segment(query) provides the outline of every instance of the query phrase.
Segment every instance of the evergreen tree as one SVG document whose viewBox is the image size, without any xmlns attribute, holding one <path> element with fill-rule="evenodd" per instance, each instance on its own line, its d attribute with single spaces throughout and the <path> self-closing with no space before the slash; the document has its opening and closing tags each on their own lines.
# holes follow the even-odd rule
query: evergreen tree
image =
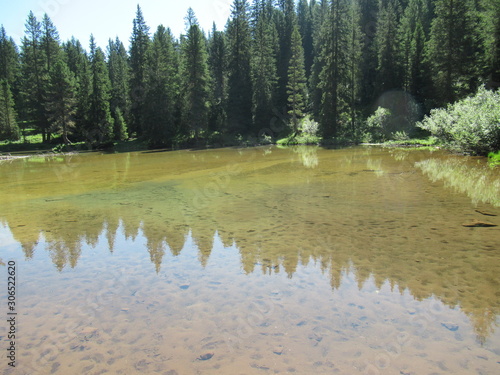
<svg viewBox="0 0 500 375">
<path fill-rule="evenodd" d="M 322 92 L 320 110 L 320 120 L 321 130 L 325 138 L 337 137 L 342 125 L 340 115 L 344 111 L 346 103 L 345 98 L 345 88 L 350 78 L 346 63 L 349 57 L 349 48 L 351 35 L 351 31 L 349 27 L 349 0 L 340 0 L 331 3 L 328 12 L 327 19 L 323 24 L 323 37 L 320 54 L 320 59 L 319 63 L 323 66 L 319 77 L 320 81 L 318 85 Z"/>
<path fill-rule="evenodd" d="M 42 34 L 41 41 L 42 47 L 44 51 L 45 63 L 45 73 L 50 75 L 50 74 L 55 63 L 59 60 L 60 48 L 60 42 L 59 35 L 56 28 L 47 14 L 44 14 L 41 24 Z"/>
<path fill-rule="evenodd" d="M 247 133 L 250 129 L 250 125 L 252 121 L 252 94 L 251 71 L 250 63 L 251 57 L 251 38 L 248 13 L 248 5 L 246 0 L 234 0 L 232 7 L 231 19 L 229 20 L 226 33 L 228 42 L 228 107 L 227 111 L 229 127 L 232 132 Z"/>
<path fill-rule="evenodd" d="M 309 4 L 307 0 L 299 0 L 297 7 L 297 17 L 299 29 L 301 35 L 304 52 L 304 62 L 306 74 L 306 79 L 310 76 L 313 63 L 313 16 L 312 11 L 315 1 L 313 0 Z"/>
<path fill-rule="evenodd" d="M 130 97 L 130 90 L 129 86 L 130 80 L 130 69 L 128 63 L 128 58 L 127 53 L 123 44 L 117 37 L 115 41 L 110 39 L 108 46 L 108 65 L 111 87 L 111 99 L 110 103 L 112 113 L 115 117 L 118 109 L 119 109 L 124 119 L 129 119 L 131 102 Z"/>
<path fill-rule="evenodd" d="M 277 60 L 278 89 L 276 101 L 277 108 L 286 108 L 288 96 L 287 91 L 288 71 L 289 61 L 291 57 L 291 42 L 293 30 L 297 22 L 297 17 L 295 11 L 295 7 L 294 0 L 281 0 L 277 1 L 279 12 L 276 13 L 278 37 L 279 37 L 279 46 Z"/>
<path fill-rule="evenodd" d="M 363 44 L 361 60 L 361 77 L 360 98 L 362 106 L 367 107 L 371 105 L 374 99 L 375 91 L 375 80 L 377 76 L 377 53 L 375 45 L 375 39 L 377 27 L 378 4 L 378 0 L 359 0 L 360 16 L 360 25 L 363 36 Z"/>
<path fill-rule="evenodd" d="M 358 135 L 356 127 L 358 103 L 361 102 L 360 94 L 362 87 L 362 80 L 361 82 L 362 72 L 361 66 L 362 58 L 362 52 L 364 35 L 359 25 L 361 15 L 359 5 L 359 0 L 352 0 L 349 6 L 348 29 L 349 34 L 348 38 L 346 63 L 347 77 L 345 89 L 346 104 L 349 108 L 350 128 L 348 132 L 352 136 Z"/>
<path fill-rule="evenodd" d="M 20 138 L 20 134 L 18 126 L 16 120 L 16 115 L 14 107 L 14 102 L 8 81 L 5 79 L 0 79 L 0 139 L 17 140 Z"/>
<path fill-rule="evenodd" d="M 289 114 L 291 119 L 292 132 L 297 133 L 299 129 L 299 120 L 304 116 L 305 104 L 307 99 L 306 92 L 306 81 L 304 63 L 304 55 L 301 37 L 297 26 L 295 26 L 292 33 L 291 48 L 291 57 L 289 61 L 287 90 Z"/>
<path fill-rule="evenodd" d="M 187 18 L 187 34 L 182 45 L 182 76 L 183 80 L 182 85 L 184 92 L 184 114 L 183 118 L 186 125 L 185 131 L 189 131 L 198 140 L 199 136 L 208 129 L 208 118 L 210 83 L 210 79 L 208 71 L 208 59 L 206 47 L 207 43 L 203 34 L 199 27 L 198 22 L 191 8 L 189 8 Z"/>
<path fill-rule="evenodd" d="M 127 125 L 121 111 L 120 107 L 116 107 L 114 113 L 113 117 L 114 121 L 114 139 L 120 141 L 126 140 L 128 138 Z"/>
<path fill-rule="evenodd" d="M 145 100 L 146 82 L 146 75 L 147 53 L 150 42 L 149 33 L 149 28 L 146 24 L 140 7 L 138 4 L 136 13 L 136 17 L 133 21 L 133 30 L 130 42 L 130 56 L 131 76 L 130 85 L 131 109 L 130 130 L 139 134 L 143 131 L 144 125 Z"/>
<path fill-rule="evenodd" d="M 48 128 L 49 126 L 45 111 L 44 102 L 44 92 L 46 79 L 45 70 L 45 62 L 44 51 L 41 43 L 42 33 L 40 24 L 31 11 L 26 24 L 25 35 L 22 40 L 21 53 L 21 74 L 22 78 L 21 87 L 21 92 L 23 111 L 24 117 L 36 128 L 42 133 L 42 138 L 44 142 L 48 140 Z"/>
<path fill-rule="evenodd" d="M 85 135 L 89 133 L 92 127 L 89 117 L 90 111 L 90 101 L 92 89 L 92 84 L 90 64 L 87 54 L 79 41 L 73 38 L 63 45 L 68 67 L 75 77 L 76 85 L 76 111 L 73 117 L 75 122 L 75 133 L 77 133 L 80 138 L 85 138 Z"/>
<path fill-rule="evenodd" d="M 396 35 L 398 35 L 398 29 L 400 14 L 401 10 L 399 0 L 379 0 L 379 10 L 377 24 L 377 29 L 375 39 L 375 46 L 377 53 L 377 64 L 376 91 L 379 95 L 387 91 L 401 87 L 400 71 L 397 58 L 398 45 Z"/>
<path fill-rule="evenodd" d="M 216 27 L 214 22 L 208 48 L 209 54 L 208 62 L 213 85 L 213 90 L 211 110 L 211 117 L 210 124 L 211 130 L 218 131 L 226 131 L 227 114 L 226 112 L 227 90 L 227 44 L 225 34 L 221 31 L 217 31 Z"/>
<path fill-rule="evenodd" d="M 108 142 L 113 138 L 114 122 L 110 112 L 111 87 L 106 63 L 104 54 L 100 48 L 96 48 L 93 36 L 91 36 L 90 43 L 91 75 L 92 88 L 90 98 L 90 105 L 88 118 L 91 128 L 86 135 L 87 140 L 92 143 L 102 144 Z"/>
<path fill-rule="evenodd" d="M 429 57 L 431 65 L 435 94 L 438 106 L 453 102 L 476 90 L 478 74 L 477 69 L 479 65 L 479 38 L 478 15 L 475 9 L 475 0 L 435 0 L 435 17 L 432 22 L 429 44 Z"/>
<path fill-rule="evenodd" d="M 421 101 L 424 97 L 426 82 L 426 73 L 428 69 L 424 60 L 426 52 L 425 47 L 427 37 L 424 25 L 428 24 L 429 12 L 427 4 L 427 0 L 411 0 L 404 12 L 399 28 L 400 44 L 398 54 L 398 58 L 401 62 L 402 84 L 404 90 L 410 93 Z"/>
<path fill-rule="evenodd" d="M 482 4 L 483 9 L 482 18 L 482 25 L 480 25 L 483 33 L 482 40 L 484 44 L 484 57 L 485 75 L 488 81 L 488 86 L 493 89 L 497 89 L 500 88 L 500 2 L 496 0 L 484 0 Z"/>
<path fill-rule="evenodd" d="M 311 68 L 311 73 L 309 79 L 309 90 L 313 116 L 315 119 L 320 119 L 322 97 L 323 92 L 320 86 L 320 75 L 324 67 L 325 61 L 321 56 L 323 48 L 326 48 L 327 36 L 323 31 L 328 31 L 326 24 L 327 17 L 329 13 L 329 8 L 327 0 L 321 0 L 320 3 L 311 2 L 311 10 L 313 21 L 313 27 L 312 31 L 313 37 L 313 64 Z"/>
<path fill-rule="evenodd" d="M 19 92 L 19 84 L 20 72 L 19 53 L 17 47 L 13 39 L 7 36 L 6 32 L 3 26 L 0 29 L 0 80 L 5 80 L 8 84 L 14 99 L 15 107 L 17 108 L 22 107 Z"/>
<path fill-rule="evenodd" d="M 47 92 L 47 101 L 46 106 L 51 124 L 51 130 L 55 132 L 61 132 L 64 144 L 68 145 L 71 143 L 68 138 L 68 134 L 74 125 L 74 121 L 73 116 L 76 111 L 76 81 L 73 74 L 68 67 L 65 61 L 60 57 L 53 65 L 49 88 Z"/>
<path fill-rule="evenodd" d="M 15 84 L 19 71 L 19 57 L 17 47 L 13 39 L 7 36 L 6 31 L 2 25 L 0 28 L 0 79 L 6 80 L 9 85 L 11 86 Z"/>
<path fill-rule="evenodd" d="M 278 44 L 277 32 L 272 17 L 272 13 L 268 6 L 261 1 L 263 5 L 255 24 L 254 39 L 252 47 L 252 56 L 251 65 L 252 69 L 253 103 L 253 115 L 254 129 L 257 133 L 261 128 L 267 128 L 273 116 L 273 111 L 276 93 L 277 81 L 276 56 L 276 51 Z"/>
<path fill-rule="evenodd" d="M 175 115 L 177 91 L 179 91 L 177 62 L 174 47 L 174 41 L 172 36 L 170 30 L 160 25 L 153 37 L 148 53 L 148 59 L 146 81 L 145 130 L 144 134 L 151 144 L 155 146 L 160 146 L 169 144 L 173 139 L 176 134 L 176 120 Z"/>
</svg>

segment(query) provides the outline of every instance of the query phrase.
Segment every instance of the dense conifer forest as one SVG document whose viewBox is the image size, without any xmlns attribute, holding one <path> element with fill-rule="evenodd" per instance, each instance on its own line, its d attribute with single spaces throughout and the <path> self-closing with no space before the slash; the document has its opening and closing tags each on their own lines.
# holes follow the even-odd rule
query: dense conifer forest
<svg viewBox="0 0 500 375">
<path fill-rule="evenodd" d="M 27 17 L 24 36 L 19 47 L 2 26 L 0 30 L 0 140 L 22 140 L 30 132 L 41 134 L 43 142 L 54 142 L 67 145 L 82 142 L 97 147 L 136 137 L 152 147 L 173 147 L 183 145 L 229 144 L 232 140 L 251 139 L 264 142 L 292 136 L 320 137 L 325 142 L 365 139 L 374 133 L 367 119 L 387 115 L 392 117 L 383 130 L 386 137 L 393 135 L 412 135 L 415 123 L 434 108 L 443 107 L 473 94 L 483 86 L 488 90 L 500 87 L 500 2 L 496 0 L 337 0 L 331 1 L 299 0 L 234 0 L 225 30 L 201 30 L 193 10 L 189 9 L 185 18 L 185 33 L 175 37 L 166 25 L 151 31 L 138 4 L 129 43 L 113 38 L 104 50 L 96 46 L 92 34 L 88 41 L 60 40 L 56 26 L 47 15 L 38 20 L 31 12 Z M 384 107 L 386 112 L 376 112 L 379 107 Z"/>
</svg>

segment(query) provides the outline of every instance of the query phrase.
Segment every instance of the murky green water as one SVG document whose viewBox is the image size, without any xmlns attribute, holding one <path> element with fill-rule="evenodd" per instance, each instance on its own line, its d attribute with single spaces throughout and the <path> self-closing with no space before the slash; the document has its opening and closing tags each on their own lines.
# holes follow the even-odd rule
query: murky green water
<svg viewBox="0 0 500 375">
<path fill-rule="evenodd" d="M 17 368 L 13 371 L 1 360 L 2 374 L 359 374 L 500 374 L 500 336 L 498 328 L 500 309 L 500 227 L 464 227 L 476 220 L 500 225 L 500 171 L 486 166 L 484 160 L 450 155 L 440 151 L 383 149 L 376 147 L 360 147 L 336 150 L 306 147 L 284 149 L 266 148 L 66 156 L 17 160 L 0 164 L 0 258 L 17 262 L 18 291 Z M 6 302 L 7 269 L 3 266 L 0 296 Z M 0 331 L 2 347 L 6 347 L 7 324 L 3 318 Z"/>
</svg>

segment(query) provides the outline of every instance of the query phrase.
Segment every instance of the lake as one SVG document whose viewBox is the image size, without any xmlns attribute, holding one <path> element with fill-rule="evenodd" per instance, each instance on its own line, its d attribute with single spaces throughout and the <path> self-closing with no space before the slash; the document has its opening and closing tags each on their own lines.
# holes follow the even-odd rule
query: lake
<svg viewBox="0 0 500 375">
<path fill-rule="evenodd" d="M 3 353 L 0 364 L 1 374 L 299 374 L 500 374 L 500 226 L 471 226 L 480 222 L 500 225 L 500 169 L 489 168 L 484 159 L 452 155 L 440 150 L 383 148 L 371 145 L 333 150 L 310 146 L 279 148 L 273 146 L 243 149 L 67 155 L 14 160 L 0 163 L 0 257 L 3 264 L 16 263 L 16 369 L 10 368 Z M 4 354 L 8 345 L 7 266 L 1 266 L 1 313 L 0 336 Z"/>
</svg>

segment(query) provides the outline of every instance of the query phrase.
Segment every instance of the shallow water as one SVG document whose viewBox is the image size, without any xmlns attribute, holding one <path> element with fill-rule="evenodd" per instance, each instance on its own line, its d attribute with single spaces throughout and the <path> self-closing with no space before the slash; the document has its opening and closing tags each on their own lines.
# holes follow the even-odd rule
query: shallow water
<svg viewBox="0 0 500 375">
<path fill-rule="evenodd" d="M 498 331 L 500 308 L 500 227 L 463 227 L 475 219 L 500 225 L 500 172 L 487 166 L 483 159 L 454 156 L 440 151 L 387 149 L 364 147 L 330 150 L 315 147 L 267 148 L 113 154 L 93 154 L 17 160 L 0 164 L 0 258 L 17 262 L 17 369 L 8 369 L 6 358 L 0 361 L 2 374 L 333 374 L 500 374 L 500 335 Z M 6 302 L 7 268 L 2 267 L 0 298 Z M 0 324 L 2 348 L 7 347 L 7 323 Z"/>
</svg>

